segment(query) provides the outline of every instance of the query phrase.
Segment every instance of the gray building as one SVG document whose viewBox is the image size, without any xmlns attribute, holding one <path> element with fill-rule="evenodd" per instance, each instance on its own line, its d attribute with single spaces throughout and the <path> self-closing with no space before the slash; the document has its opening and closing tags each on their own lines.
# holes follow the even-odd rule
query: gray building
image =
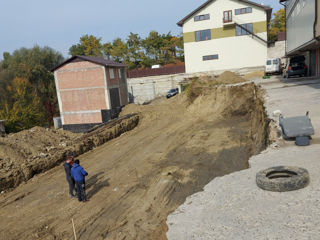
<svg viewBox="0 0 320 240">
<path fill-rule="evenodd" d="M 286 34 L 286 56 L 291 57 L 297 55 L 304 55 L 306 58 L 306 62 L 309 68 L 309 76 L 319 76 L 320 69 L 319 64 L 320 32 L 320 20 L 317 16 L 320 8 L 318 0 L 279 0 L 285 6 L 286 12 L 286 25 L 287 29 Z"/>
</svg>

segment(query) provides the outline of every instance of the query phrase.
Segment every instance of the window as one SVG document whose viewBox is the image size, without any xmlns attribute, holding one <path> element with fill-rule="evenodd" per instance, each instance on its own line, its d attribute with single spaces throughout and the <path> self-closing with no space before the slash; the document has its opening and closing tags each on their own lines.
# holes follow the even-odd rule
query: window
<svg viewBox="0 0 320 240">
<path fill-rule="evenodd" d="M 276 65 L 274 64 L 278 64 L 278 59 L 274 59 L 276 60 L 273 60 L 273 64 Z"/>
<path fill-rule="evenodd" d="M 114 79 L 115 77 L 114 73 L 114 69 L 113 68 L 109 68 L 110 78 L 110 79 Z"/>
<path fill-rule="evenodd" d="M 198 21 L 209 20 L 210 18 L 210 14 L 206 14 L 202 15 L 198 15 L 194 17 L 194 21 Z"/>
<path fill-rule="evenodd" d="M 225 23 L 232 22 L 232 11 L 230 10 L 228 11 L 224 11 L 223 16 L 223 22 Z"/>
<path fill-rule="evenodd" d="M 121 70 L 122 69 L 118 68 L 118 77 L 120 80 L 121 76 Z"/>
<path fill-rule="evenodd" d="M 245 8 L 235 9 L 235 15 L 245 14 L 248 13 L 252 13 L 252 8 L 250 7 Z"/>
<path fill-rule="evenodd" d="M 211 31 L 209 28 L 208 30 L 196 31 L 195 34 L 196 41 L 200 41 L 211 40 Z"/>
<path fill-rule="evenodd" d="M 213 55 L 211 55 L 203 56 L 203 61 L 211 60 L 215 60 L 219 59 L 219 55 L 217 54 Z"/>
<path fill-rule="evenodd" d="M 251 23 L 247 23 L 249 24 L 241 24 L 239 27 L 237 24 L 236 29 L 236 36 L 249 35 L 253 32 L 253 24 Z"/>
<path fill-rule="evenodd" d="M 272 61 L 271 60 L 267 60 L 266 65 L 271 65 L 272 63 Z"/>
</svg>

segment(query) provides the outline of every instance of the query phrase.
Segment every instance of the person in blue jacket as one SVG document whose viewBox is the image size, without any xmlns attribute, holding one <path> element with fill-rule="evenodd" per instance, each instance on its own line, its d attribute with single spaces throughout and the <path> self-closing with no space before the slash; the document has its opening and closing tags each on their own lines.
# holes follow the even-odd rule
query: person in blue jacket
<svg viewBox="0 0 320 240">
<path fill-rule="evenodd" d="M 82 201 L 85 202 L 87 201 L 86 197 L 85 188 L 85 176 L 89 175 L 88 174 L 80 165 L 80 161 L 77 159 L 73 165 L 71 169 L 71 175 L 74 179 L 76 184 L 77 195 L 78 197 L 78 201 Z"/>
</svg>

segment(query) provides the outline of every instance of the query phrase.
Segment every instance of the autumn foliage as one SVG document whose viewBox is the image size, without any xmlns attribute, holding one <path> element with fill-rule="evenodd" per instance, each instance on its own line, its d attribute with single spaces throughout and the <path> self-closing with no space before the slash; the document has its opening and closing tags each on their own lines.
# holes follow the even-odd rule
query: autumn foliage
<svg viewBox="0 0 320 240">
<path fill-rule="evenodd" d="M 0 64 L 0 119 L 6 119 L 6 130 L 9 132 L 15 132 L 35 126 L 48 126 L 52 125 L 52 118 L 59 113 L 54 80 L 54 77 L 50 70 L 63 61 L 62 55 L 47 47 L 41 48 L 36 46 L 31 49 L 22 48 L 15 51 L 12 55 L 8 53 L 4 53 L 4 59 Z"/>
<path fill-rule="evenodd" d="M 285 11 L 284 9 L 280 9 L 275 13 L 273 14 L 274 16 L 269 27 L 268 36 L 268 40 L 269 42 L 273 42 L 277 41 L 278 35 L 278 33 L 287 31 L 286 30 L 286 20 Z"/>
</svg>

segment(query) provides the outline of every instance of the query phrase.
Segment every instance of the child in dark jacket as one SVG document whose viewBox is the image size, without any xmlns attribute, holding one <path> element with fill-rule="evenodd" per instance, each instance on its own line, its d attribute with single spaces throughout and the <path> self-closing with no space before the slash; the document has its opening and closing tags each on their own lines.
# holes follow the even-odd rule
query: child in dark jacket
<svg viewBox="0 0 320 240">
<path fill-rule="evenodd" d="M 76 185 L 78 200 L 79 201 L 87 202 L 85 191 L 85 176 L 89 175 L 88 174 L 79 164 L 80 164 L 80 161 L 77 159 L 73 165 L 71 169 L 71 176 L 74 178 Z"/>
</svg>

